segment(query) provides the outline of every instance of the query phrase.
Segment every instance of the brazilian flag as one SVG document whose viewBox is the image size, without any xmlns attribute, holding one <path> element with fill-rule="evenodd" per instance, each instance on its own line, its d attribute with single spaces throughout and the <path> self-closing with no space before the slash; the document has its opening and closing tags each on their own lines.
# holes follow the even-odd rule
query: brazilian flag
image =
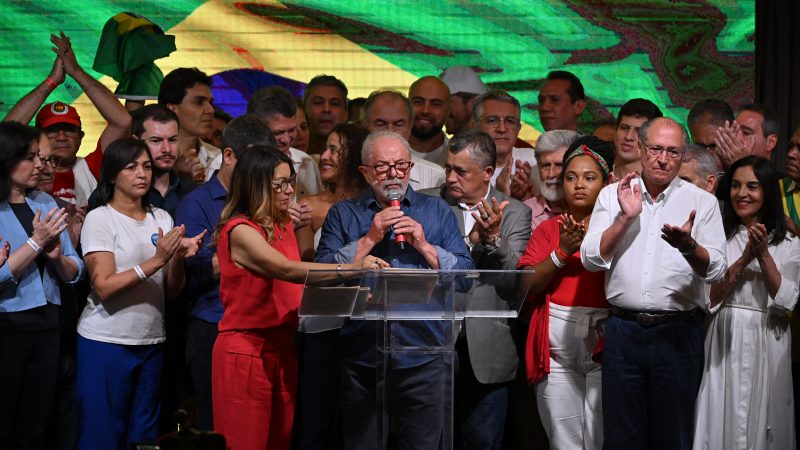
<svg viewBox="0 0 800 450">
<path fill-rule="evenodd" d="M 109 76 L 119 83 L 115 93 L 118 97 L 133 100 L 144 100 L 157 98 L 160 84 L 163 78 L 163 74 L 153 61 L 167 56 L 176 49 L 174 36 L 165 34 L 163 30 L 145 17 L 129 12 L 125 12 L 116 15 L 107 21 L 103 29 L 93 66 L 94 70 Z"/>
</svg>

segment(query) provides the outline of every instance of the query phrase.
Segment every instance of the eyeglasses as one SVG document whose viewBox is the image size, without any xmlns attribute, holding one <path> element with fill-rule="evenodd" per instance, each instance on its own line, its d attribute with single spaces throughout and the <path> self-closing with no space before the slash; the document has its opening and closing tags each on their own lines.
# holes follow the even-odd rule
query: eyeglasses
<svg viewBox="0 0 800 450">
<path fill-rule="evenodd" d="M 496 116 L 489 116 L 485 117 L 481 117 L 481 121 L 489 128 L 495 128 L 499 127 L 500 123 L 504 123 L 507 128 L 515 128 L 519 125 L 519 121 L 517 118 L 508 116 L 503 118 Z"/>
<path fill-rule="evenodd" d="M 60 165 L 63 160 L 63 157 L 56 155 L 52 155 L 48 157 L 43 159 L 40 155 L 39 158 L 43 165 L 47 165 L 49 164 L 52 168 L 56 168 Z"/>
<path fill-rule="evenodd" d="M 669 147 L 653 146 L 645 144 L 641 145 L 648 151 L 649 155 L 659 157 L 662 153 L 666 152 L 668 158 L 673 160 L 678 159 L 682 156 L 684 152 L 674 147 Z"/>
<path fill-rule="evenodd" d="M 49 138 L 56 138 L 59 133 L 63 131 L 66 137 L 73 138 L 79 136 L 81 132 L 80 128 L 73 125 L 61 124 L 63 125 L 55 125 L 48 128 L 44 130 L 45 135 Z"/>
<path fill-rule="evenodd" d="M 404 175 L 412 168 L 414 163 L 410 161 L 401 160 L 395 163 L 396 164 L 381 163 L 374 165 L 363 165 L 366 167 L 372 168 L 375 172 L 377 176 L 382 177 L 387 176 L 390 170 L 393 169 L 399 174 Z"/>
<path fill-rule="evenodd" d="M 296 184 L 297 180 L 296 175 L 292 175 L 289 179 L 278 181 L 273 181 L 272 186 L 273 190 L 277 193 L 281 193 L 285 192 L 290 185 L 293 189 Z"/>
</svg>

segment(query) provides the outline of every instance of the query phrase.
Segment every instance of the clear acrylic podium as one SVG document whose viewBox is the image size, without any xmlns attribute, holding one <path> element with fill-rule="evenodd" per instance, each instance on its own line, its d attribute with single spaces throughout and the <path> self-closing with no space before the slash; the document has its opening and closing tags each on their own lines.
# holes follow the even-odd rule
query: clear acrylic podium
<svg viewBox="0 0 800 450">
<path fill-rule="evenodd" d="M 301 317 L 327 319 L 339 318 L 354 321 L 371 321 L 375 328 L 376 408 L 378 420 L 376 449 L 384 449 L 392 426 L 391 421 L 383 420 L 392 409 L 392 399 L 385 387 L 392 385 L 393 368 L 400 361 L 432 361 L 439 357 L 444 365 L 444 374 L 441 380 L 430 380 L 441 387 L 441 409 L 443 428 L 440 448 L 446 450 L 453 449 L 453 402 L 456 359 L 455 344 L 464 318 L 494 320 L 517 317 L 526 296 L 528 283 L 522 279 L 532 271 L 494 271 L 490 270 L 446 271 L 403 269 L 389 269 L 378 271 L 315 271 L 308 274 L 299 311 Z"/>
</svg>

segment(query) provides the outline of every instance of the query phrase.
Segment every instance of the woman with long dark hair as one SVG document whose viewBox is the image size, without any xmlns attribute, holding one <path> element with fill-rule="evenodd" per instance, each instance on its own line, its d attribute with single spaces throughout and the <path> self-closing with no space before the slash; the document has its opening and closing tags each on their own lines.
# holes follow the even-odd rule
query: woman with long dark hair
<svg viewBox="0 0 800 450">
<path fill-rule="evenodd" d="M 552 449 L 600 449 L 603 442 L 601 396 L 601 367 L 593 357 L 600 337 L 599 328 L 609 312 L 604 292 L 604 273 L 589 272 L 582 265 L 579 250 L 599 192 L 608 184 L 609 166 L 599 147 L 605 145 L 590 137 L 577 139 L 565 153 L 561 178 L 568 212 L 543 222 L 534 230 L 525 252 L 518 264 L 520 268 L 534 270 L 530 277 L 529 300 L 535 302 L 526 344 L 526 367 L 528 383 L 535 384 L 537 403 L 541 419 Z"/>
<path fill-rule="evenodd" d="M 59 353 L 59 282 L 76 282 L 84 267 L 70 241 L 67 231 L 67 215 L 63 208 L 59 209 L 51 196 L 35 190 L 43 163 L 38 153 L 39 130 L 16 122 L 2 122 L 0 126 L 0 235 L 6 240 L 0 249 L 0 335 L 0 448 L 43 449 L 47 419 L 56 388 Z"/>
<path fill-rule="evenodd" d="M 297 382 L 297 359 L 293 346 L 294 335 L 298 325 L 298 309 L 304 283 L 308 275 L 313 278 L 335 277 L 343 270 L 386 268 L 389 264 L 371 255 L 351 264 L 324 264 L 301 262 L 297 243 L 288 210 L 292 199 L 296 179 L 291 160 L 274 147 L 256 145 L 249 148 L 237 162 L 232 179 L 228 199 L 215 234 L 220 272 L 220 297 L 224 310 L 212 356 L 212 385 L 214 430 L 225 435 L 231 450 L 288 449 L 294 416 L 294 406 Z M 330 270 L 328 274 L 309 274 L 309 270 Z"/>
<path fill-rule="evenodd" d="M 81 236 L 81 244 L 92 288 L 78 324 L 77 365 L 77 385 L 79 420 L 78 448 L 85 450 L 129 449 L 134 442 L 153 442 L 158 438 L 159 394 L 165 342 L 164 313 L 164 298 L 174 298 L 180 293 L 184 282 L 183 259 L 194 255 L 205 232 L 192 238 L 184 238 L 184 227 L 174 227 L 168 212 L 149 205 L 145 197 L 152 184 L 152 159 L 145 141 L 124 137 L 110 144 L 104 154 L 100 180 L 94 195 L 94 208 L 87 214 Z"/>
<path fill-rule="evenodd" d="M 797 237 L 787 232 L 777 174 L 769 160 L 755 156 L 748 156 L 733 163 L 726 173 L 719 189 L 727 195 L 723 207 L 723 223 L 727 239 L 726 256 L 729 264 L 724 280 L 711 287 L 710 306 L 713 316 L 706 336 L 704 372 L 697 403 L 694 449 L 724 448 L 771 449 L 795 449 L 794 410 L 790 358 L 791 340 L 788 314 L 796 306 L 800 273 L 800 242 Z"/>
</svg>

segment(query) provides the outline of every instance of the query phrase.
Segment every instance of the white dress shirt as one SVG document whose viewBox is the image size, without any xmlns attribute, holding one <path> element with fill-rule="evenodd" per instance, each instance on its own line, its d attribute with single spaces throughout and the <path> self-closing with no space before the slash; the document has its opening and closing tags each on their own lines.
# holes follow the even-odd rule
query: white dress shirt
<svg viewBox="0 0 800 450">
<path fill-rule="evenodd" d="M 439 187 L 445 182 L 445 173 L 443 167 L 421 158 L 416 157 L 412 155 L 412 160 L 414 163 L 409 175 L 409 185 L 416 191 L 429 188 Z"/>
<path fill-rule="evenodd" d="M 689 310 L 699 307 L 705 308 L 710 283 L 719 280 L 724 276 L 727 266 L 725 255 L 725 237 L 718 203 L 714 196 L 676 177 L 659 197 L 652 199 L 640 177 L 631 182 L 638 183 L 641 189 L 643 206 L 642 211 L 629 227 L 618 243 L 612 260 L 604 261 L 600 253 L 601 236 L 621 213 L 617 197 L 618 182 L 605 187 L 600 193 L 596 202 L 587 233 L 581 246 L 581 256 L 584 267 L 591 271 L 607 270 L 605 288 L 608 301 L 612 305 L 635 311 L 674 311 Z M 663 225 L 681 226 L 687 221 L 692 210 L 697 210 L 691 235 L 709 253 L 709 264 L 705 278 L 697 275 L 677 249 L 672 247 L 660 236 Z"/>
</svg>

